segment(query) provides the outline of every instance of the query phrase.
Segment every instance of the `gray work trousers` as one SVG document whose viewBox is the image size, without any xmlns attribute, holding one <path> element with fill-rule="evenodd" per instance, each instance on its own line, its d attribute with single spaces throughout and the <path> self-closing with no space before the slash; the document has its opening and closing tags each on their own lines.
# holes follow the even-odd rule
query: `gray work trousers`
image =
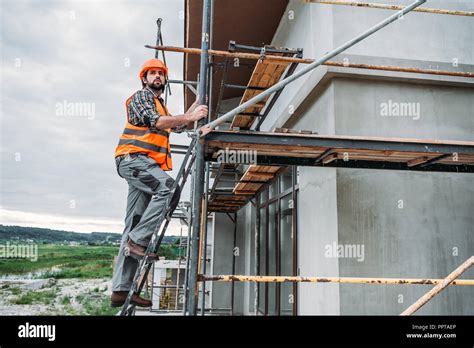
<svg viewBox="0 0 474 348">
<path fill-rule="evenodd" d="M 153 233 L 158 226 L 159 217 L 166 208 L 165 204 L 171 193 L 171 188 L 175 181 L 159 167 L 156 161 L 144 154 L 133 154 L 125 157 L 119 157 L 116 159 L 117 171 L 119 175 L 127 181 L 129 186 L 126 211 L 125 226 L 118 255 L 114 269 L 112 284 L 112 291 L 129 291 L 131 287 L 136 270 L 138 266 L 138 261 L 134 258 L 125 256 L 123 250 L 129 239 L 142 246 L 147 247 Z M 178 186 L 169 205 L 173 211 L 178 204 L 180 196 L 180 191 Z"/>
</svg>

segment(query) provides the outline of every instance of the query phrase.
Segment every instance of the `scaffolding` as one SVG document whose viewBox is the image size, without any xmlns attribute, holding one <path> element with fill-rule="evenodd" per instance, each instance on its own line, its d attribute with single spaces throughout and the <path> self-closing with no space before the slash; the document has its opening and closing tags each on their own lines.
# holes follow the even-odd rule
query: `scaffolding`
<svg viewBox="0 0 474 348">
<path fill-rule="evenodd" d="M 419 8 L 427 0 L 418 0 L 405 7 L 388 5 L 342 1 L 306 0 L 315 3 L 387 9 L 398 11 L 360 35 L 315 60 L 303 58 L 303 50 L 268 46 L 257 47 L 229 42 L 228 51 L 212 50 L 211 45 L 212 0 L 203 0 L 202 48 L 181 48 L 162 45 L 161 35 L 155 46 L 144 46 L 159 52 L 176 52 L 201 55 L 198 81 L 169 80 L 169 83 L 183 84 L 198 96 L 201 104 L 213 105 L 212 97 L 208 92 L 212 84 L 213 69 L 222 68 L 223 74 L 216 110 L 210 110 L 207 123 L 198 122 L 189 147 L 176 147 L 175 153 L 191 157 L 191 161 L 184 161 L 180 173 L 188 174 L 192 171 L 191 199 L 185 281 L 184 315 L 204 314 L 214 308 L 206 308 L 206 282 L 232 282 L 230 314 L 233 314 L 234 282 L 253 282 L 255 295 L 255 316 L 259 313 L 259 283 L 292 283 L 295 290 L 298 282 L 328 283 L 436 285 L 432 290 L 401 314 L 410 315 L 449 285 L 474 286 L 474 280 L 462 280 L 456 279 L 474 263 L 473 256 L 445 279 L 366 278 L 346 277 L 299 277 L 293 263 L 293 276 L 260 276 L 260 193 L 283 174 L 291 174 L 291 186 L 274 199 L 290 198 L 292 206 L 286 214 L 291 218 L 292 233 L 297 230 L 296 210 L 298 189 L 297 179 L 297 166 L 399 170 L 426 172 L 474 173 L 474 142 L 400 138 L 323 135 L 310 131 L 295 131 L 279 127 L 270 132 L 261 132 L 260 128 L 286 85 L 322 65 L 344 68 L 362 69 L 470 78 L 474 78 L 474 72 L 443 70 L 337 62 L 329 60 L 408 13 L 414 11 L 449 15 L 474 16 L 473 12 Z M 249 202 L 256 207 L 255 246 L 255 276 L 235 275 L 235 255 L 231 275 L 207 275 L 207 259 L 208 217 L 210 213 L 226 213 L 234 225 L 234 247 L 236 242 L 237 212 Z M 244 66 L 233 66 L 230 62 L 234 58 L 256 60 L 253 72 L 247 86 L 233 84 L 227 80 L 227 70 Z M 225 88 L 242 89 L 244 93 L 239 106 L 227 112 L 220 111 Z M 233 164 L 220 161 L 219 155 L 226 151 L 256 151 L 256 161 L 247 157 Z M 226 58 L 223 64 L 214 63 L 213 56 Z M 218 187 L 218 182 L 233 184 L 227 188 Z M 121 313 L 133 314 L 133 309 Z M 304 66 L 297 71 L 298 63 Z M 211 176 L 215 182 L 210 185 Z"/>
</svg>

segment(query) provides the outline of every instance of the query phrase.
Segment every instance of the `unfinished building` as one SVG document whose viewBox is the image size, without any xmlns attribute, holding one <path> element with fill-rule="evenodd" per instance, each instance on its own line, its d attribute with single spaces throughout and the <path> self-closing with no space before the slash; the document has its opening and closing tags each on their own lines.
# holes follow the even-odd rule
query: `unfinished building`
<svg viewBox="0 0 474 348">
<path fill-rule="evenodd" d="M 204 188 L 203 217 L 197 217 L 200 229 L 192 232 L 200 245 L 197 289 L 188 283 L 188 298 L 197 295 L 196 308 L 204 314 L 251 315 L 308 315 L 399 314 L 430 289 L 415 282 L 395 286 L 379 280 L 357 284 L 335 281 L 301 281 L 303 277 L 337 278 L 364 277 L 368 279 L 394 278 L 442 279 L 474 254 L 474 101 L 473 4 L 465 1 L 428 1 L 431 7 L 446 11 L 413 11 L 271 95 L 240 112 L 204 137 L 204 154 L 210 179 Z M 217 119 L 310 64 L 308 57 L 318 58 L 391 15 L 395 9 L 345 6 L 317 1 L 275 0 L 271 2 L 260 0 L 214 1 L 210 17 L 210 66 L 208 79 L 211 120 Z M 449 286 L 418 313 L 428 315 L 474 315 L 474 288 L 470 286 Z M 203 1 L 186 1 L 185 37 L 184 48 L 201 48 L 203 11 Z M 195 100 L 193 92 L 200 69 L 200 56 L 189 50 L 173 50 L 185 53 L 184 74 L 185 108 Z M 300 281 L 256 281 L 252 276 L 291 276 Z M 249 279 L 226 277 L 218 275 L 246 275 Z M 472 280 L 474 270 L 470 269 L 463 276 Z M 413 2 L 398 1 L 403 8 Z M 222 154 L 227 156 L 225 162 L 217 158 Z"/>
</svg>

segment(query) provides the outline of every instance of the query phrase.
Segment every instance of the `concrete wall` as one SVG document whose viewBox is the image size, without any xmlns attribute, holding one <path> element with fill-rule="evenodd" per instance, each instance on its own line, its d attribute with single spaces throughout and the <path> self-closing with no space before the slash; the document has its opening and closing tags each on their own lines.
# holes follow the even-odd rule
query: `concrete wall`
<svg viewBox="0 0 474 348">
<path fill-rule="evenodd" d="M 240 275 L 245 274 L 245 262 L 248 251 L 246 247 L 246 219 L 245 221 L 246 216 L 245 212 L 246 208 L 242 208 L 239 214 L 237 214 L 237 223 L 236 246 L 233 250 L 235 257 L 235 273 Z M 234 315 L 244 315 L 244 303 L 245 291 L 246 283 L 242 282 L 234 282 Z"/>
<path fill-rule="evenodd" d="M 210 214 L 208 218 L 207 238 L 206 249 L 206 267 L 205 274 L 209 275 L 213 274 L 213 264 L 212 262 L 214 250 L 214 214 Z M 211 308 L 211 297 L 213 282 L 206 282 L 205 308 Z M 202 302 L 202 298 L 201 297 L 199 304 L 199 309 Z M 204 273 L 204 270 L 201 269 L 201 273 Z"/>
<path fill-rule="evenodd" d="M 420 277 L 443 278 L 474 253 L 474 176 L 467 174 L 421 173 L 376 170 L 300 168 L 299 233 L 299 266 L 301 275 L 380 277 Z M 283 125 L 295 129 L 311 129 L 323 134 L 432 138 L 473 141 L 474 137 L 474 96 L 472 85 L 465 79 L 458 79 L 378 72 L 361 74 L 351 69 L 330 69 L 323 66 L 285 90 L 261 130 Z M 427 68 L 453 69 L 452 62 L 456 60 L 461 70 L 474 71 L 473 39 L 474 23 L 469 18 L 413 13 L 351 49 L 342 56 L 352 61 L 367 61 L 374 64 L 417 66 Z M 276 46 L 305 48 L 306 57 L 317 57 L 393 13 L 389 11 L 289 2 L 288 11 L 293 11 L 293 17 L 284 16 L 273 41 Z M 425 286 L 393 286 L 301 284 L 299 288 L 299 314 L 399 314 L 430 288 Z M 474 290 L 470 287 L 451 287 L 420 310 L 418 314 L 474 314 Z M 384 117 L 381 113 L 381 104 L 390 102 L 415 103 L 420 107 L 420 116 Z M 327 256 L 327 247 L 333 244 L 364 246 L 363 258 Z M 473 11 L 474 3 L 464 1 L 430 1 L 430 7 L 453 8 Z M 473 278 L 474 270 L 469 270 L 464 278 Z M 288 112 L 290 104 L 297 110 L 293 115 Z"/>
<path fill-rule="evenodd" d="M 232 260 L 233 238 L 233 224 L 227 215 L 219 213 L 215 214 L 214 228 L 213 255 L 212 263 L 213 274 L 232 274 Z M 211 303 L 212 308 L 225 309 L 231 309 L 231 283 L 223 282 L 212 282 Z"/>
<path fill-rule="evenodd" d="M 349 49 L 331 60 L 342 61 L 345 57 L 347 62 L 376 64 L 438 69 L 453 69 L 453 64 L 457 64 L 456 69 L 460 71 L 471 71 L 474 63 L 474 51 L 472 43 L 474 39 L 474 23 L 469 17 L 427 14 L 412 12 Z M 295 48 L 300 47 L 304 48 L 304 57 L 317 58 L 366 30 L 395 12 L 388 10 L 383 10 L 319 4 L 306 4 L 299 1 L 290 1 L 286 13 L 283 17 L 271 44 L 277 46 Z M 319 85 L 319 77 L 330 71 L 342 71 L 322 66 L 312 72 L 298 79 L 285 89 L 264 123 L 261 130 L 270 129 L 275 126 L 281 126 L 292 116 L 289 111 L 291 106 L 296 110 L 307 96 Z M 474 11 L 474 2 L 461 0 L 434 0 L 429 2 L 429 7 Z M 462 81 L 470 84 L 466 79 L 437 77 L 424 75 L 375 72 L 361 71 L 369 75 L 399 76 L 409 78 L 420 78 L 435 81 Z M 408 4 L 412 1 L 399 1 L 398 4 Z M 385 0 L 377 0 L 376 3 L 385 3 Z M 351 69 L 343 69 L 343 71 L 352 73 Z M 301 64 L 296 70 L 302 69 Z"/>
<path fill-rule="evenodd" d="M 422 173 L 393 171 L 322 168 L 300 168 L 298 215 L 298 260 L 299 274 L 305 276 L 331 276 L 443 278 L 474 253 L 474 176 L 470 174 Z M 283 92 L 262 126 L 262 131 L 281 126 L 297 129 L 311 129 L 323 134 L 430 138 L 474 141 L 474 83 L 464 78 L 326 67 L 322 66 L 288 86 Z M 332 60 L 375 64 L 466 71 L 474 71 L 474 22 L 468 17 L 410 13 L 404 19 L 391 25 Z M 291 1 L 271 44 L 284 47 L 304 48 L 305 57 L 317 58 L 390 15 L 393 11 L 303 3 L 299 1 Z M 299 284 L 298 314 L 399 314 L 430 288 L 426 286 Z M 452 286 L 420 310 L 418 314 L 474 314 L 474 288 Z M 248 205 L 239 212 L 237 243 L 239 254 L 236 260 L 236 274 L 253 274 L 253 209 Z M 213 274 L 229 274 L 232 266 L 233 226 L 227 216 L 217 213 L 213 268 Z M 253 310 L 253 287 L 251 282 L 235 286 L 235 314 L 251 314 Z M 419 108 L 419 114 L 394 117 L 382 116 L 383 103 L 412 103 Z M 213 283 L 213 307 L 230 307 L 230 284 Z M 431 0 L 428 7 L 474 11 L 474 1 L 441 1 Z M 359 255 L 331 256 L 331 246 L 358 246 Z M 474 278 L 474 270 L 470 270 L 462 277 Z M 399 1 L 406 5 L 412 1 Z"/>
<path fill-rule="evenodd" d="M 338 240 L 341 245 L 356 244 L 365 246 L 363 262 L 353 258 L 341 258 L 339 267 L 341 276 L 426 278 L 444 278 L 474 253 L 474 218 L 472 214 L 474 206 L 474 179 L 472 174 L 415 173 L 388 171 L 376 171 L 339 169 L 337 177 L 338 225 Z M 428 286 L 401 286 L 341 285 L 340 298 L 341 314 L 399 314 L 431 288 Z M 470 287 L 450 287 L 421 309 L 418 313 L 428 315 L 472 315 L 474 311 L 474 289 Z M 474 270 L 470 270 L 463 277 L 471 279 L 474 275 Z"/>
<path fill-rule="evenodd" d="M 234 250 L 234 223 L 226 214 L 220 213 L 215 213 L 215 231 L 212 248 L 213 248 L 212 267 L 213 274 L 218 275 L 227 275 L 232 274 L 233 255 L 235 255 L 235 274 L 242 275 L 254 274 L 253 263 L 254 244 L 252 240 L 253 236 L 254 216 L 255 213 L 248 204 L 238 212 L 237 217 L 236 247 Z M 253 303 L 254 299 L 253 288 L 250 283 L 236 282 L 234 285 L 234 315 L 248 315 L 253 308 Z M 232 296 L 232 283 L 224 282 L 213 282 L 211 294 L 212 300 L 212 307 L 220 309 L 230 309 Z M 235 214 L 230 214 L 233 218 Z"/>
<path fill-rule="evenodd" d="M 338 240 L 337 189 L 336 170 L 329 168 L 318 168 L 302 167 L 300 173 L 298 211 L 298 260 L 299 276 L 339 276 L 339 264 L 337 259 L 324 257 L 324 246 Z M 320 284 L 300 283 L 298 297 L 298 315 L 316 314 L 335 315 L 340 314 L 339 303 L 339 284 Z"/>
</svg>

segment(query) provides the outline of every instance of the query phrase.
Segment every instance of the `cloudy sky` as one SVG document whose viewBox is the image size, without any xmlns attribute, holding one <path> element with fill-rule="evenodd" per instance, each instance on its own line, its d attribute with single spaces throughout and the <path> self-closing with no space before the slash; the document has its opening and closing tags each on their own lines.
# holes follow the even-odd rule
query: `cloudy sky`
<svg viewBox="0 0 474 348">
<path fill-rule="evenodd" d="M 144 48 L 144 44 L 154 44 L 156 40 L 156 18 L 162 17 L 163 40 L 166 45 L 183 46 L 184 30 L 184 0 L 133 0 L 123 1 L 101 0 L 96 1 L 76 0 L 1 0 L 1 99 L 0 224 L 45 227 L 82 232 L 103 231 L 122 233 L 128 183 L 117 175 L 114 160 L 114 150 L 125 121 L 125 99 L 141 87 L 138 74 L 143 61 L 153 57 L 154 51 Z M 171 79 L 182 79 L 182 54 L 170 53 L 167 58 Z M 182 113 L 183 89 L 175 85 L 167 104 L 172 114 Z M 172 142 L 183 144 L 189 142 L 185 134 L 172 136 Z M 179 155 L 174 155 L 174 168 L 180 167 Z M 179 232 L 177 223 L 172 232 Z"/>
</svg>

